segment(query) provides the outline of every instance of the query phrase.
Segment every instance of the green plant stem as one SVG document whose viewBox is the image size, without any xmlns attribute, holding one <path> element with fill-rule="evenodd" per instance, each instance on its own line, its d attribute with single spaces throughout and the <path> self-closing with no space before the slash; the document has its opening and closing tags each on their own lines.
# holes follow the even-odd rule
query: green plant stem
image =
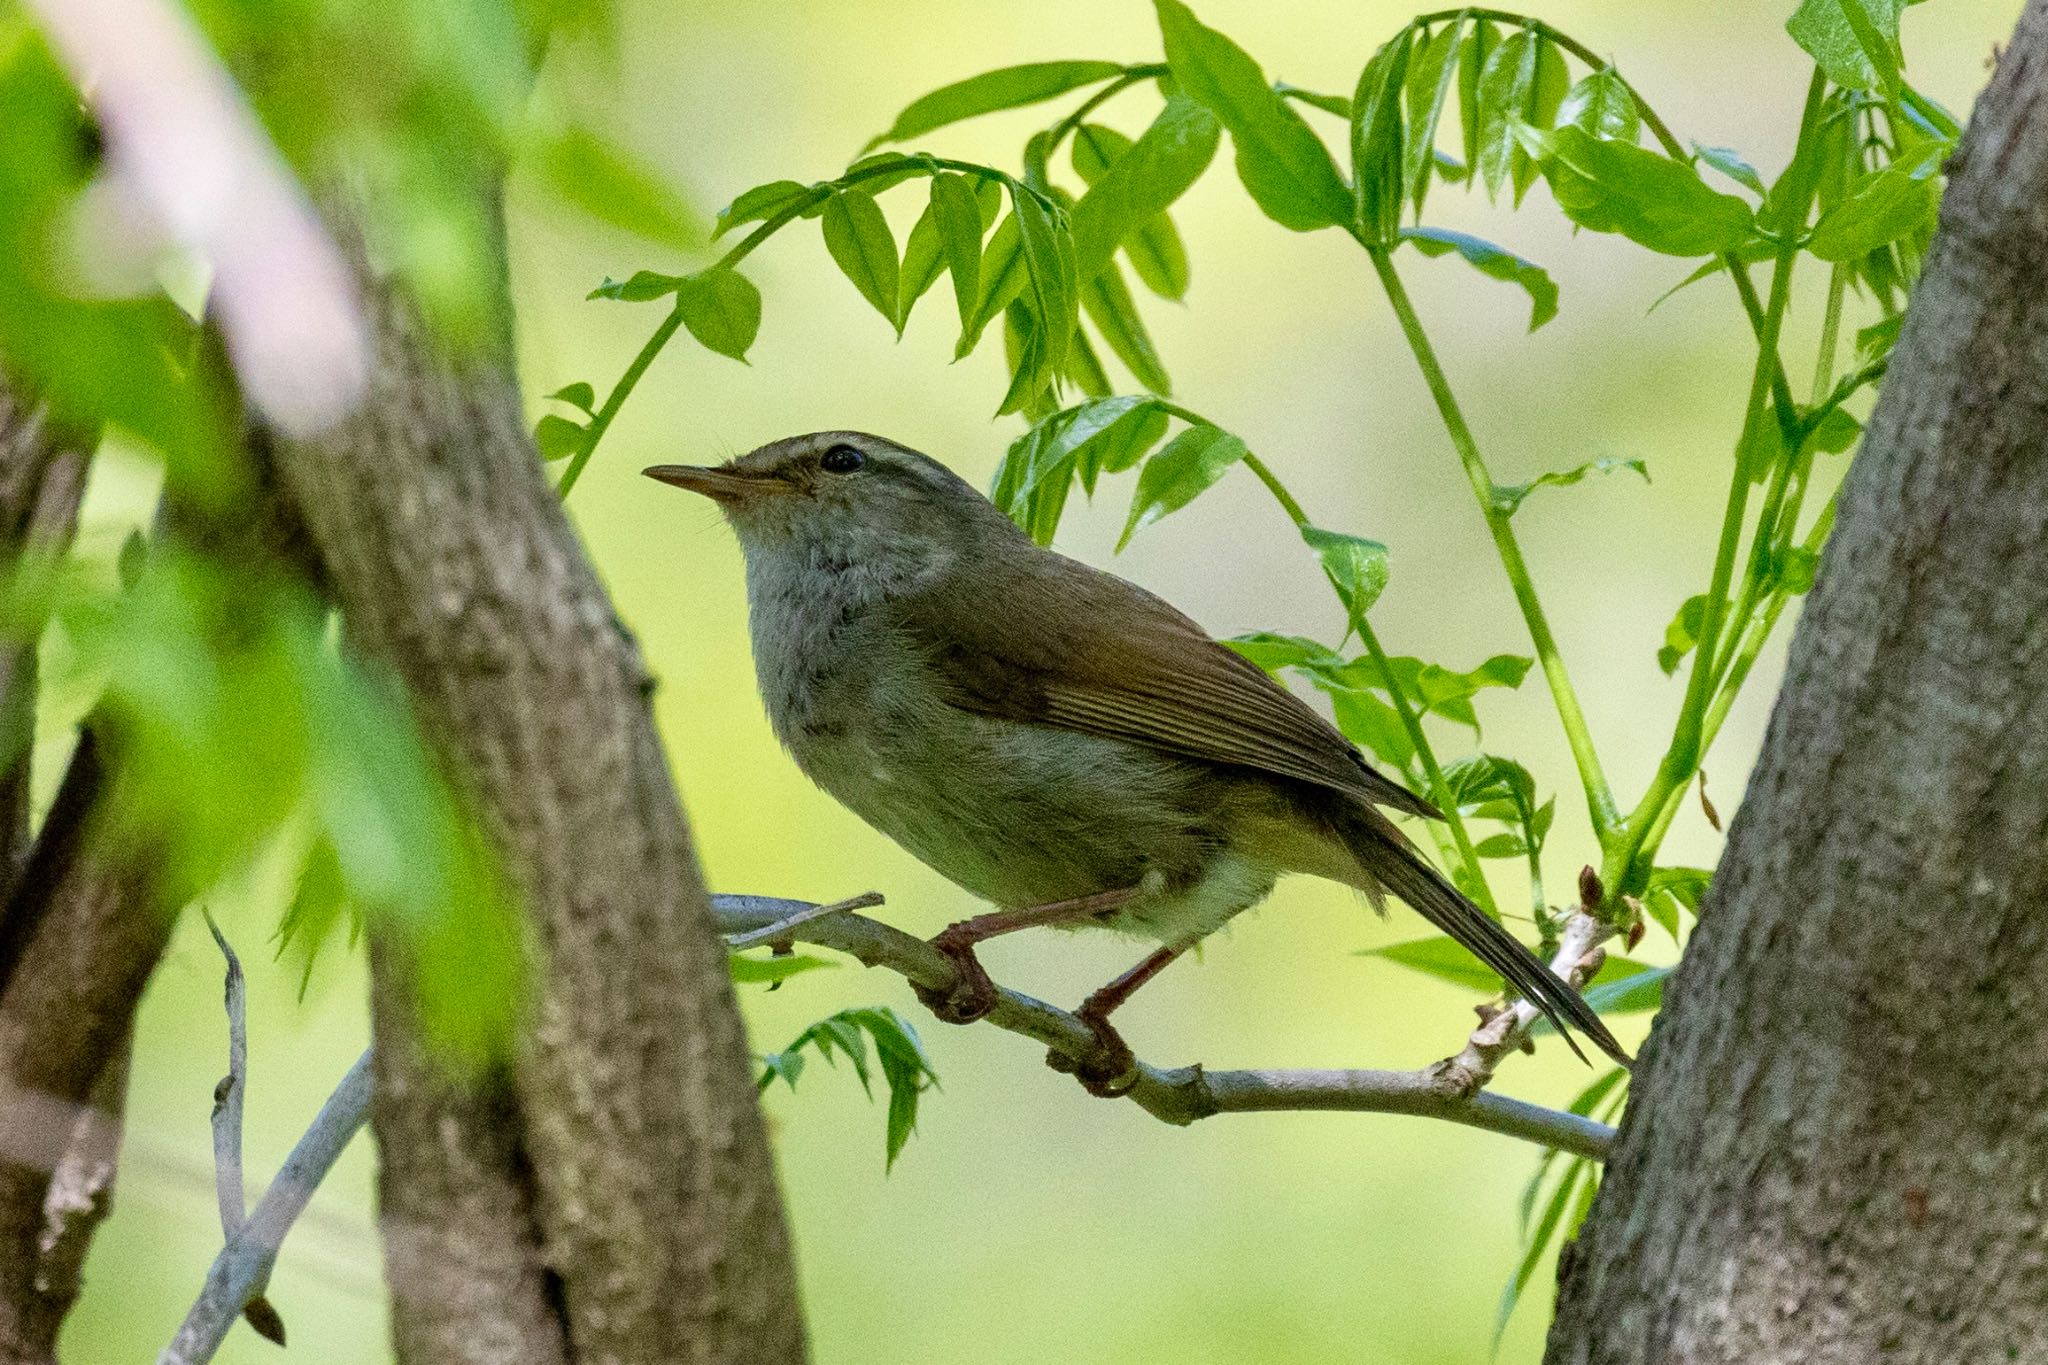
<svg viewBox="0 0 2048 1365">
<path fill-rule="evenodd" d="M 1710 746 L 1725 721 L 1754 664 L 1794 594 L 1781 592 L 1773 594 L 1765 603 L 1762 616 L 1744 633 L 1740 647 L 1735 650 L 1702 726 L 1702 746 Z M 1682 785 L 1669 795 L 1646 833 L 1640 860 L 1647 876 L 1648 866 L 1682 804 L 1689 787 Z M 1820 554 L 1833 527 L 1837 499 L 1831 495 L 1802 544 L 1809 553 Z"/>
<path fill-rule="evenodd" d="M 1048 160 L 1056 153 L 1061 142 L 1079 128 L 1091 113 L 1128 88 L 1170 73 L 1169 65 L 1163 63 L 1133 65 L 1103 88 L 1091 96 L 1052 128 L 1045 154 Z"/>
<path fill-rule="evenodd" d="M 1479 893 L 1482 907 L 1497 919 L 1500 913 L 1481 863 L 1450 788 L 1412 702 L 1396 681 L 1387 656 L 1364 612 L 1355 610 L 1332 576 L 1331 583 L 1345 606 L 1349 621 L 1387 685 L 1389 696 L 1402 726 L 1423 768 L 1432 798 L 1443 813 L 1458 857 Z M 1303 508 L 1268 465 L 1247 451 L 1242 463 L 1258 478 L 1298 529 L 1313 525 Z"/>
<path fill-rule="evenodd" d="M 573 455 L 558 484 L 558 497 L 566 499 L 619 411 L 642 377 L 684 321 L 680 308 L 671 308 L 614 386 L 588 426 L 581 448 Z"/>
<path fill-rule="evenodd" d="M 1667 803 L 1690 782 L 1703 754 L 1706 715 L 1720 671 L 1721 630 L 1729 618 L 1729 598 L 1747 516 L 1751 476 L 1742 457 L 1765 418 L 1766 405 L 1785 385 L 1777 346 L 1789 303 L 1800 234 L 1815 188 L 1811 175 L 1794 193 L 1799 202 L 1783 206 L 1770 295 L 1759 330 L 1758 349 L 1713 568 L 1705 598 L 1694 661 L 1671 741 L 1647 790 L 1617 839 L 1606 845 L 1601 875 L 1611 894 L 1634 894 L 1642 888 L 1656 850 L 1647 840 Z M 1781 448 L 1772 485 L 1781 493 L 1784 474 L 1804 437 L 1787 396 L 1776 404 Z M 1814 134 L 1825 89 L 1825 75 L 1816 67 L 1801 120 L 1799 146 Z M 1759 550 L 1766 554 L 1774 522 L 1760 518 L 1756 532 Z"/>
<path fill-rule="evenodd" d="M 1796 457 L 1775 469 L 1770 492 L 1760 516 L 1751 558 L 1726 633 L 1731 640 L 1744 640 L 1759 600 L 1766 595 L 1770 576 L 1782 563 L 1796 528 L 1800 509 L 1809 484 L 1813 453 L 1805 448 L 1807 439 L 1852 391 L 1830 394 L 1848 271 L 1837 265 L 1831 275 L 1817 358 L 1811 407 L 1795 427 Z M 1735 668 L 1737 651 L 1731 649 L 1720 663 L 1715 687 L 1723 687 Z M 1702 754 L 1711 743 L 1711 735 L 1702 735 Z"/>
<path fill-rule="evenodd" d="M 1594 830 L 1605 847 L 1618 823 L 1618 812 L 1583 711 L 1506 512 L 1496 502 L 1494 481 L 1393 262 L 1389 247 L 1361 239 L 1437 407 L 1484 517 L 1545 675 L 1584 788 Z"/>
</svg>

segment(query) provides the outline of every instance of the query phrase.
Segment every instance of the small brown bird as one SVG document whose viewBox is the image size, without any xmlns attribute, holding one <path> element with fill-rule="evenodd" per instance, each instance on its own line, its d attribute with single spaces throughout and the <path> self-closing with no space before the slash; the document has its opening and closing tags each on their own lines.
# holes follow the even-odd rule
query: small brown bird
<svg viewBox="0 0 2048 1365">
<path fill-rule="evenodd" d="M 992 1009 L 995 989 L 973 954 L 976 942 L 1029 926 L 1103 924 L 1164 945 L 1080 1007 L 1102 1041 L 1104 1062 L 1081 1079 L 1100 1094 L 1128 1076 L 1131 1058 L 1108 1015 L 1182 952 L 1267 895 L 1281 873 L 1307 873 L 1361 889 L 1377 903 L 1390 891 L 1464 946 L 1565 1030 L 1568 1021 L 1619 1061 L 1627 1056 L 1585 1000 L 1426 863 L 1379 808 L 1441 819 L 1435 807 L 1375 771 L 1346 739 L 1295 696 L 1153 593 L 1037 545 L 973 487 L 930 458 L 874 435 L 835 430 L 781 440 L 720 467 L 653 466 L 646 475 L 717 501 L 744 548 L 757 677 L 776 733 L 812 780 L 934 869 L 999 910 L 949 926 L 931 942 L 959 968 L 951 992 L 920 992 L 941 1018 L 966 1023 Z"/>
</svg>

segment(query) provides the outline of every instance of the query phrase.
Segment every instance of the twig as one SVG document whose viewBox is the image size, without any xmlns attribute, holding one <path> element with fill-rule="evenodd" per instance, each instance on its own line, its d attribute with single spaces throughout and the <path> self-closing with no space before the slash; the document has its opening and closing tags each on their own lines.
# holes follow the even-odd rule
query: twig
<svg viewBox="0 0 2048 1365">
<path fill-rule="evenodd" d="M 1182 1126 L 1220 1113 L 1318 1110 L 1404 1114 L 1432 1117 L 1513 1136 L 1601 1160 L 1605 1157 L 1614 1136 L 1611 1127 L 1586 1118 L 1463 1087 L 1462 1082 L 1439 1074 L 1443 1066 L 1412 1071 L 1344 1070 L 1254 1070 L 1208 1071 L 1198 1065 L 1165 1069 L 1138 1062 L 1127 1097 L 1160 1120 Z M 777 929 L 779 935 L 846 953 L 869 967 L 884 967 L 919 985 L 942 991 L 954 983 L 954 966 L 922 940 L 865 916 L 842 911 Z M 987 1022 L 1035 1040 L 1075 1063 L 1098 1062 L 1099 1042 L 1093 1030 L 1074 1014 L 998 985 L 997 1002 Z M 811 903 L 765 897 L 713 896 L 713 916 L 724 933 L 743 936 L 772 925 L 784 926 L 809 907 Z"/>
<path fill-rule="evenodd" d="M 216 1193 L 224 1244 L 231 1244 L 247 1224 L 242 1140 L 247 1074 L 246 979 L 238 958 L 209 911 L 202 910 L 204 922 L 226 961 L 224 1000 L 229 1022 L 229 1073 L 216 1085 L 212 1122 Z M 285 1345 L 285 1328 L 280 1315 L 259 1289 L 243 1306 L 243 1314 L 257 1333 L 280 1346 Z"/>
<path fill-rule="evenodd" d="M 761 928 L 727 938 L 727 946 L 732 952 L 789 939 L 795 927 L 835 914 L 882 905 L 885 898 L 878 892 L 868 892 L 842 901 L 819 905 L 796 902 L 789 903 L 798 907 L 782 918 Z M 728 899 L 770 904 L 774 898 L 736 897 Z"/>
<path fill-rule="evenodd" d="M 259 1300 L 285 1237 L 345 1147 L 367 1118 L 372 1089 L 371 1054 L 366 1051 L 351 1067 L 296 1146 L 237 1234 L 228 1239 L 209 1271 L 204 1287 L 169 1346 L 158 1358 L 158 1365 L 198 1365 L 211 1359 L 234 1321 L 249 1304 Z"/>
<path fill-rule="evenodd" d="M 242 1131 L 247 1070 L 246 979 L 238 959 L 210 912 L 202 910 L 203 920 L 226 961 L 224 1001 L 229 1023 L 229 1073 L 216 1084 L 212 1123 L 216 1192 L 224 1241 L 234 1239 L 246 1221 L 242 1152 Z"/>
</svg>

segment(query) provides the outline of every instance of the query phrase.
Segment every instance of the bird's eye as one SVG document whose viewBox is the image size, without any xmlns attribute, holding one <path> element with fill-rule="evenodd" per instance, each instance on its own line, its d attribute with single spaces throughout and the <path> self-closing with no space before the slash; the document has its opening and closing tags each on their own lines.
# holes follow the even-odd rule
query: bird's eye
<svg viewBox="0 0 2048 1365">
<path fill-rule="evenodd" d="M 831 446 L 820 458 L 820 468 L 827 472 L 838 474 L 852 473 L 862 468 L 866 462 L 865 453 L 847 443 Z"/>
</svg>

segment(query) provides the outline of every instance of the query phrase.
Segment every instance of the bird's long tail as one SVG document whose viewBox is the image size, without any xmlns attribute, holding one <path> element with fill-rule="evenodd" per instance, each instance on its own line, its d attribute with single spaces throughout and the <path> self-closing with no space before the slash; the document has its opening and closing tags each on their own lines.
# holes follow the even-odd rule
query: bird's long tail
<svg viewBox="0 0 2048 1365">
<path fill-rule="evenodd" d="M 1584 1058 L 1569 1029 L 1576 1028 L 1614 1060 L 1627 1067 L 1632 1061 L 1605 1024 L 1580 995 L 1496 921 L 1482 911 L 1390 830 L 1384 833 L 1368 824 L 1350 832 L 1348 842 L 1367 874 L 1472 953 L 1551 1020 L 1574 1053 Z"/>
</svg>

